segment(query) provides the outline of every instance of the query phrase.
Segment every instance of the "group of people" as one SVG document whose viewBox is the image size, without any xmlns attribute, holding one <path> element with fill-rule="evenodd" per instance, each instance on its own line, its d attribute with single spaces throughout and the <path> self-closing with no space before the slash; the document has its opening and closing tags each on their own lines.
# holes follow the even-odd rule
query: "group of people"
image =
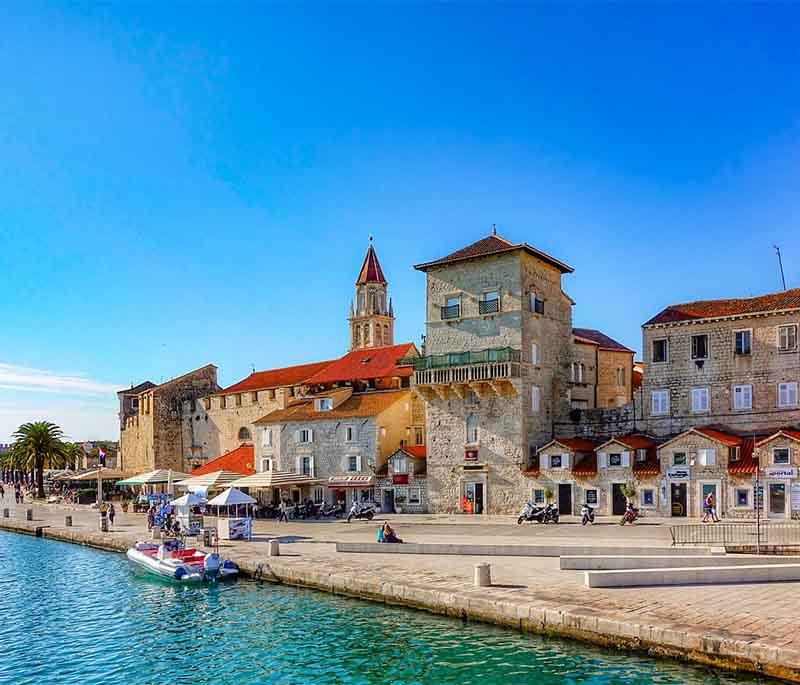
<svg viewBox="0 0 800 685">
<path fill-rule="evenodd" d="M 102 502 L 99 507 L 99 510 L 101 518 L 107 518 L 111 526 L 113 526 L 116 514 L 116 509 L 113 502 Z"/>
<path fill-rule="evenodd" d="M 377 536 L 377 542 L 382 543 L 403 543 L 403 539 L 398 538 L 394 530 L 387 521 L 384 521 L 383 525 L 379 528 Z"/>
<path fill-rule="evenodd" d="M 13 483 L 15 503 L 18 504 L 23 504 L 26 496 L 33 497 L 35 491 L 33 487 L 17 481 Z M 0 499 L 5 499 L 5 484 L 0 483 Z"/>
<path fill-rule="evenodd" d="M 703 523 L 708 522 L 710 516 L 712 522 L 719 522 L 720 520 L 717 514 L 716 500 L 714 492 L 710 491 L 704 499 L 703 508 L 703 516 L 702 521 Z"/>
<path fill-rule="evenodd" d="M 165 534 L 177 536 L 181 534 L 182 530 L 181 524 L 174 512 L 174 507 L 170 504 L 166 504 L 159 506 L 151 505 L 147 511 L 147 524 L 148 530 L 152 530 L 154 526 L 159 525 Z"/>
</svg>

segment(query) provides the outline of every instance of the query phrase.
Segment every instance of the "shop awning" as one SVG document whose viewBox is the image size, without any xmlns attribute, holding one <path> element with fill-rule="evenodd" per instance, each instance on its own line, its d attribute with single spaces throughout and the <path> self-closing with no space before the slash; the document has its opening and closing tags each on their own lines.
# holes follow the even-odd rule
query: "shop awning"
<svg viewBox="0 0 800 685">
<path fill-rule="evenodd" d="M 285 488 L 293 486 L 303 486 L 318 485 L 324 482 L 323 480 L 314 478 L 308 475 L 291 472 L 275 471 L 267 471 L 257 473 L 253 475 L 240 478 L 229 484 L 235 487 L 244 488 L 266 489 L 275 488 Z"/>
<path fill-rule="evenodd" d="M 368 475 L 338 475 L 332 476 L 328 479 L 327 486 L 332 489 L 357 488 L 369 488 L 374 486 L 375 482 L 374 476 Z"/>
<path fill-rule="evenodd" d="M 109 480 L 117 480 L 125 475 L 123 472 L 116 470 L 108 469 L 102 468 L 104 469 L 95 469 L 83 473 L 64 476 L 59 477 L 60 480 L 81 481 L 97 481 L 98 478 L 104 481 Z"/>
<path fill-rule="evenodd" d="M 190 474 L 164 469 L 162 469 L 132 476 L 117 482 L 117 485 L 136 485 L 165 484 L 171 481 L 174 485 L 177 481 L 190 478 Z"/>
<path fill-rule="evenodd" d="M 221 470 L 177 481 L 176 485 L 190 489 L 197 488 L 218 489 L 227 487 L 231 483 L 244 477 L 245 474 Z"/>
</svg>

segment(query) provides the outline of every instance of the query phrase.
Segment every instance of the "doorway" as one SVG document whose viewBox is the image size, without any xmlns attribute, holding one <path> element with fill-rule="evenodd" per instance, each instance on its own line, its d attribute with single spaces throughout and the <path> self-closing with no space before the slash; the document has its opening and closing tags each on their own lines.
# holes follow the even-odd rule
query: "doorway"
<svg viewBox="0 0 800 685">
<path fill-rule="evenodd" d="M 768 488 L 769 504 L 769 518 L 784 518 L 786 507 L 786 483 L 770 483 Z"/>
<path fill-rule="evenodd" d="M 687 504 L 687 484 L 684 482 L 673 482 L 670 484 L 671 496 L 671 515 L 674 517 L 685 517 L 688 515 Z"/>
<path fill-rule="evenodd" d="M 704 511 L 705 502 L 708 495 L 713 493 L 715 505 L 715 518 L 719 518 L 720 504 L 716 484 L 710 483 L 701 483 L 700 490 L 700 501 L 698 511 Z"/>
<path fill-rule="evenodd" d="M 480 514 L 484 513 L 484 487 L 483 483 L 465 483 L 465 498 L 468 504 L 471 504 L 472 513 L 476 514 Z"/>
<path fill-rule="evenodd" d="M 626 505 L 627 499 L 623 493 L 622 488 L 624 484 L 620 483 L 612 483 L 612 515 L 623 515 L 626 511 Z"/>
<path fill-rule="evenodd" d="M 572 494 L 572 485 L 567 483 L 560 483 L 558 486 L 558 507 L 560 515 L 572 515 L 573 511 Z"/>
<path fill-rule="evenodd" d="M 382 513 L 395 513 L 394 500 L 394 489 L 388 488 L 383 490 Z"/>
</svg>

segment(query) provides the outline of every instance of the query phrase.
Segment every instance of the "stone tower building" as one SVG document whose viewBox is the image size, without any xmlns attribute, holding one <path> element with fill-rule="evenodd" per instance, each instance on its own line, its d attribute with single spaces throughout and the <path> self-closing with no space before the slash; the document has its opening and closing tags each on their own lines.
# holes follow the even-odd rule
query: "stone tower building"
<svg viewBox="0 0 800 685">
<path fill-rule="evenodd" d="M 387 283 L 381 268 L 370 237 L 370 243 L 356 282 L 355 302 L 351 302 L 349 321 L 351 337 L 351 350 L 363 348 L 389 346 L 393 345 L 393 332 L 394 318 L 392 302 L 387 296 Z"/>
</svg>

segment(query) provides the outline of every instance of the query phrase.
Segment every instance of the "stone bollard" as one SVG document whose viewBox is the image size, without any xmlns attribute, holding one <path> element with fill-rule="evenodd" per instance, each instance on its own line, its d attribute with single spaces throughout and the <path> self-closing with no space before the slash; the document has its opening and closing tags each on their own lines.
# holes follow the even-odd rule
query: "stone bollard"
<svg viewBox="0 0 800 685">
<path fill-rule="evenodd" d="M 72 516 L 70 515 L 66 515 L 65 518 L 65 526 L 68 527 L 72 527 L 73 523 Z"/>
<path fill-rule="evenodd" d="M 271 539 L 268 543 L 268 551 L 267 549 L 268 556 L 280 556 L 280 545 L 279 540 L 275 539 Z"/>
<path fill-rule="evenodd" d="M 107 518 L 108 517 L 101 517 L 100 522 L 100 530 L 105 533 L 109 532 L 109 522 Z"/>
<path fill-rule="evenodd" d="M 158 540 L 162 539 L 161 527 L 156 525 L 155 524 L 152 528 L 152 539 L 154 540 Z"/>
<path fill-rule="evenodd" d="M 10 516 L 10 512 L 8 508 L 4 508 L 3 511 L 3 518 L 9 518 Z"/>
<path fill-rule="evenodd" d="M 26 520 L 29 521 L 33 521 L 33 510 L 34 509 L 30 508 L 26 510 Z"/>
<path fill-rule="evenodd" d="M 474 566 L 474 586 L 479 587 L 487 587 L 491 586 L 491 566 L 487 563 L 479 563 Z"/>
</svg>

